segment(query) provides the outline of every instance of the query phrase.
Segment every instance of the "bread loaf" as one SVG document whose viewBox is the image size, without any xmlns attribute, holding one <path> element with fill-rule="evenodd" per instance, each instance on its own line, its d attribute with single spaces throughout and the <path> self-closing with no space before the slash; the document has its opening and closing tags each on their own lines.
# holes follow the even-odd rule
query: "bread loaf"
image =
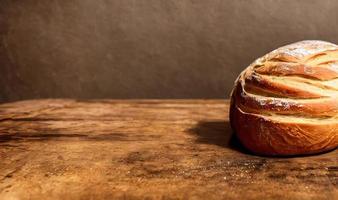
<svg viewBox="0 0 338 200">
<path fill-rule="evenodd" d="M 248 149 L 256 153 L 266 155 L 296 155 L 317 153 L 333 149 L 338 146 L 338 46 L 329 42 L 319 41 L 301 41 L 277 49 L 258 59 L 242 72 L 236 81 L 231 96 L 230 119 L 231 125 L 241 143 Z"/>
</svg>

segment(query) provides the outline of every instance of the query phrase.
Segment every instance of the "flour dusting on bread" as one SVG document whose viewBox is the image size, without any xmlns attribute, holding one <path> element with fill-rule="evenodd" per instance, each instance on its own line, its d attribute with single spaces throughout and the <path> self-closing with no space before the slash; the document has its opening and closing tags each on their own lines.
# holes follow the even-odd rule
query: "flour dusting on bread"
<svg viewBox="0 0 338 200">
<path fill-rule="evenodd" d="M 334 148 L 338 146 L 338 46 L 329 42 L 310 40 L 306 40 L 281 47 L 256 60 L 246 69 L 241 73 L 235 83 L 234 89 L 231 95 L 231 123 L 238 135 L 241 141 L 250 149 L 259 153 L 268 154 L 280 154 L 284 155 L 313 153 Z M 249 123 L 249 126 L 243 126 L 239 123 Z M 255 134 L 260 136 L 261 140 L 255 139 Z M 308 140 L 303 139 L 309 137 L 318 139 Z M 263 138 L 269 138 L 270 141 L 264 141 Z M 276 145 L 271 149 L 271 144 Z M 267 133 L 266 137 L 261 136 Z M 311 144 L 307 143 L 311 140 Z"/>
</svg>

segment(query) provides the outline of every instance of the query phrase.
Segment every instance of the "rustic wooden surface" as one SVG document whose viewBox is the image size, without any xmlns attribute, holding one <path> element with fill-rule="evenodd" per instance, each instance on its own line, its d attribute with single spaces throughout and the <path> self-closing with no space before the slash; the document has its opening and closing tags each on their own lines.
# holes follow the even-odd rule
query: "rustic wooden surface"
<svg viewBox="0 0 338 200">
<path fill-rule="evenodd" d="M 232 135 L 228 120 L 228 101 L 216 100 L 145 100 L 135 101 L 99 100 L 95 101 L 59 100 L 31 100 L 0 105 L 0 199 L 172 199 L 323 199 L 338 199 L 338 155 L 336 150 L 324 154 L 304 157 L 284 158 L 261 157 L 252 155 L 245 151 Z"/>
</svg>

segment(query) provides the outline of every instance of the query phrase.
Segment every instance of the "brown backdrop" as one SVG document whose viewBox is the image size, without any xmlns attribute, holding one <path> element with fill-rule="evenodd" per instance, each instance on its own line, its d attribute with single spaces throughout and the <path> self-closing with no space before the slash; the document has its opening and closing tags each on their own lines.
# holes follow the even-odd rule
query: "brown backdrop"
<svg viewBox="0 0 338 200">
<path fill-rule="evenodd" d="M 212 0 L 206 1 L 178 0 L 28 0 L 0 0 L 0 101 L 12 101 L 21 99 L 65 97 L 74 98 L 223 98 L 228 95 L 238 73 L 257 57 L 281 45 L 304 39 L 320 39 L 338 43 L 338 0 Z"/>
</svg>

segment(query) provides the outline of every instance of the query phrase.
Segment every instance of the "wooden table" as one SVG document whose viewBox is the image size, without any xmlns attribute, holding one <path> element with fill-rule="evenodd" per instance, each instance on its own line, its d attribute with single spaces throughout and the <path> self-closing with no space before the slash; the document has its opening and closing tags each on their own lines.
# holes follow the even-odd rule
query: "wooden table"
<svg viewBox="0 0 338 200">
<path fill-rule="evenodd" d="M 85 101 L 72 100 L 31 100 L 0 105 L 0 199 L 176 199 L 317 199 L 338 199 L 338 150 L 314 156 L 286 158 L 259 157 L 246 152 L 232 135 L 228 119 L 229 102 L 224 100 L 92 100 Z"/>
</svg>

